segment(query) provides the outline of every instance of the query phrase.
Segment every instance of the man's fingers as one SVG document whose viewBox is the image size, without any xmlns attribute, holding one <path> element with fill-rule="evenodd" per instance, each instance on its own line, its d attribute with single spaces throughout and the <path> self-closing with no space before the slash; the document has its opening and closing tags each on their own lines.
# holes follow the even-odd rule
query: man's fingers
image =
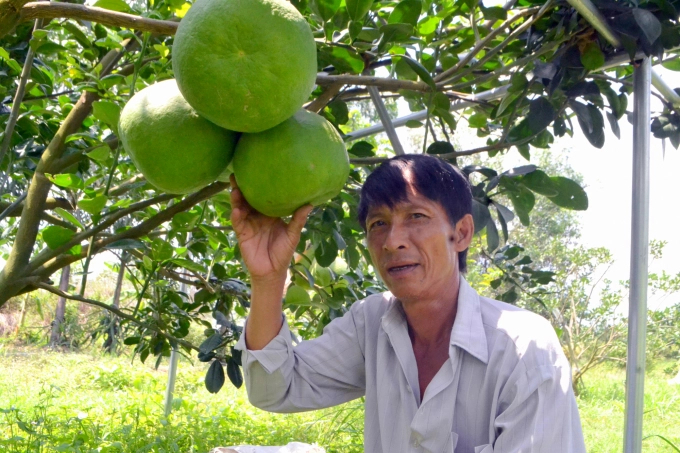
<svg viewBox="0 0 680 453">
<path fill-rule="evenodd" d="M 297 209 L 294 214 L 288 226 L 288 231 L 296 233 L 294 234 L 299 235 L 306 222 L 308 215 L 312 211 L 313 207 L 312 205 L 306 205 Z"/>
</svg>

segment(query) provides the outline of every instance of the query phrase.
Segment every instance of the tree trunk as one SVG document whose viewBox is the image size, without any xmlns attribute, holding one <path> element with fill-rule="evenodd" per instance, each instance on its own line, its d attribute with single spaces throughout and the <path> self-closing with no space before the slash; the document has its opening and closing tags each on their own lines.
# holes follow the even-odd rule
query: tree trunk
<svg viewBox="0 0 680 453">
<path fill-rule="evenodd" d="M 25 298 L 24 298 L 22 302 L 19 320 L 15 328 L 15 335 L 18 335 L 19 333 L 23 328 L 25 321 L 25 317 L 27 309 L 28 302 L 30 295 L 27 294 Z"/>
<path fill-rule="evenodd" d="M 119 321 L 116 315 L 109 313 L 111 319 L 104 347 L 107 353 L 114 353 L 116 349 L 116 340 L 119 332 L 118 323 Z M 120 304 L 120 297 L 126 269 L 125 264 L 127 260 L 127 255 L 124 251 L 120 261 L 120 266 L 118 274 L 112 302 L 112 307 L 118 309 Z"/>
<path fill-rule="evenodd" d="M 61 325 L 64 323 L 66 299 L 59 296 L 57 304 L 54 322 L 52 324 L 52 330 L 50 338 L 50 346 L 54 347 L 54 346 L 58 345 L 61 339 Z M 69 287 L 70 269 L 70 265 L 68 265 L 62 269 L 59 289 L 64 292 L 68 292 Z"/>
</svg>

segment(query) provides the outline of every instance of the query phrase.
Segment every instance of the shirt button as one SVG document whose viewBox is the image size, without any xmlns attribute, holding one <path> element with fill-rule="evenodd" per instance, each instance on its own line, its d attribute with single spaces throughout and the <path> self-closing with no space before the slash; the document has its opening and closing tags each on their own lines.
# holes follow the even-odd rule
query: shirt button
<svg viewBox="0 0 680 453">
<path fill-rule="evenodd" d="M 420 442 L 418 438 L 415 438 L 412 443 L 412 445 L 415 449 L 416 448 L 420 447 Z"/>
</svg>

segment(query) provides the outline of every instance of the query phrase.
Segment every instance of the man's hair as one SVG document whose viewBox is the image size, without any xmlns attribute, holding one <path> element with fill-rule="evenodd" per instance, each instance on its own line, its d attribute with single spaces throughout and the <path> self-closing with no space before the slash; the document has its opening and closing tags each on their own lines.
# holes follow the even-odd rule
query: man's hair
<svg viewBox="0 0 680 453">
<path fill-rule="evenodd" d="M 451 224 L 455 227 L 458 221 L 468 214 L 472 214 L 472 194 L 468 179 L 458 168 L 438 158 L 420 154 L 408 154 L 394 157 L 384 162 L 368 176 L 362 188 L 358 210 L 358 219 L 365 232 L 369 207 L 386 206 L 391 210 L 399 203 L 407 201 L 408 197 L 408 188 L 411 183 L 417 193 L 440 204 L 444 209 Z M 467 269 L 467 249 L 458 254 L 459 271 L 465 273 Z M 409 180 L 404 176 L 407 171 L 410 175 Z"/>
</svg>

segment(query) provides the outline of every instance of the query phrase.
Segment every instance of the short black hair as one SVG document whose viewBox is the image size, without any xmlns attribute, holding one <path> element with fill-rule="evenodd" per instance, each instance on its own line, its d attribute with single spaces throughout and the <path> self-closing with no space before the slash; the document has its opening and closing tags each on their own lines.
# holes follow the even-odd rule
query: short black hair
<svg viewBox="0 0 680 453">
<path fill-rule="evenodd" d="M 436 157 L 420 154 L 408 154 L 394 157 L 384 162 L 373 171 L 367 178 L 361 190 L 360 200 L 358 208 L 358 219 L 362 227 L 366 232 L 366 220 L 369 208 L 377 206 L 386 206 L 391 209 L 398 203 L 405 202 L 408 198 L 408 188 L 410 184 L 406 179 L 404 173 L 408 170 L 412 177 L 412 183 L 415 190 L 425 197 L 440 204 L 444 209 L 453 227 L 467 214 L 472 214 L 472 194 L 470 184 L 465 174 L 456 167 Z M 458 254 L 459 266 L 460 271 L 465 273 L 467 269 L 467 249 Z"/>
</svg>

